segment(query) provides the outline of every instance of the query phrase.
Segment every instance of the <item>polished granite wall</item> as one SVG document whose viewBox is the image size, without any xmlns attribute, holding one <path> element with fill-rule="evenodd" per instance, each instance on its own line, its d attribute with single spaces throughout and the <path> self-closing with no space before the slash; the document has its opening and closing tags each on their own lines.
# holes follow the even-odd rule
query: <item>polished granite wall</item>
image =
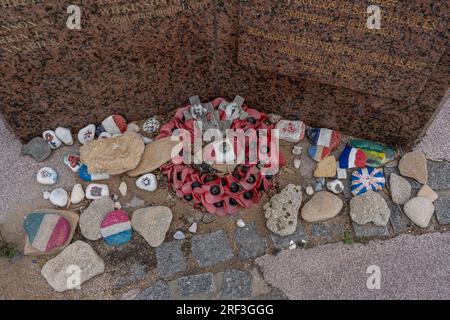
<svg viewBox="0 0 450 320">
<path fill-rule="evenodd" d="M 67 15 L 62 14 L 71 1 L 43 1 L 36 0 L 37 4 L 2 8 L 1 15 L 3 27 L 22 21 L 30 21 L 22 30 L 0 29 L 0 75 L 2 82 L 0 89 L 0 111 L 12 129 L 22 141 L 26 141 L 44 130 L 62 125 L 69 126 L 75 131 L 89 123 L 95 123 L 112 113 L 120 113 L 130 120 L 142 119 L 154 114 L 165 114 L 187 102 L 189 96 L 197 94 L 206 99 L 221 96 L 231 99 L 237 94 L 244 96 L 251 106 L 269 112 L 279 113 L 286 117 L 305 120 L 311 126 L 326 126 L 350 134 L 409 147 L 421 134 L 428 121 L 432 117 L 450 82 L 450 53 L 444 48 L 442 57 L 437 56 L 426 76 L 426 81 L 419 81 L 422 88 L 404 92 L 415 94 L 411 99 L 389 98 L 363 93 L 359 87 L 353 90 L 349 84 L 325 84 L 308 75 L 294 74 L 277 69 L 278 56 L 268 68 L 251 60 L 242 49 L 259 43 L 246 41 L 239 15 L 246 13 L 241 9 L 239 0 L 223 0 L 82 1 L 82 30 L 68 30 L 65 26 Z M 41 39 L 43 43 L 39 49 L 13 48 L 15 43 L 38 43 Z M 20 36 L 34 39 L 26 41 L 10 38 Z M 122 18 L 127 16 L 140 18 L 128 22 Z M 407 78 L 405 88 L 412 80 Z"/>
</svg>

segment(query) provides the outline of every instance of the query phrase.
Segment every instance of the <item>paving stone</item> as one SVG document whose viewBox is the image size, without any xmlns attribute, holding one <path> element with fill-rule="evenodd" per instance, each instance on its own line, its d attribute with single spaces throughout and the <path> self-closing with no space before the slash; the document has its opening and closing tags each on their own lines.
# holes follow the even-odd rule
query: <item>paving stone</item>
<svg viewBox="0 0 450 320">
<path fill-rule="evenodd" d="M 164 281 L 160 280 L 141 292 L 141 293 L 137 295 L 136 300 L 169 300 L 171 299 L 171 295 L 170 290 L 168 284 Z"/>
<path fill-rule="evenodd" d="M 242 299 L 250 297 L 252 293 L 252 276 L 249 272 L 245 272 L 238 270 L 233 269 L 229 269 L 225 271 L 223 278 L 222 290 L 222 297 L 225 298 L 238 299 Z"/>
<path fill-rule="evenodd" d="M 167 243 L 163 243 L 160 247 L 156 248 L 157 267 L 159 276 L 162 278 L 168 278 L 174 275 L 179 272 L 185 271 L 186 267 L 186 261 L 181 247 L 183 243 L 180 241 L 174 241 Z"/>
<path fill-rule="evenodd" d="M 436 214 L 439 224 L 444 225 L 449 225 L 450 223 L 450 191 L 446 191 L 448 192 L 438 192 L 439 198 L 435 203 L 436 209 Z"/>
<path fill-rule="evenodd" d="M 285 236 L 282 237 L 276 234 L 272 233 L 272 236 L 271 236 L 274 247 L 280 250 L 283 250 L 289 248 L 291 240 L 292 241 L 294 241 L 297 245 L 301 245 L 305 244 L 303 242 L 308 240 L 304 227 L 301 221 L 299 220 L 297 224 L 297 228 L 293 235 Z"/>
<path fill-rule="evenodd" d="M 352 199 L 353 196 L 351 190 L 351 173 L 348 173 L 347 177 L 348 178 L 342 181 L 344 185 L 344 189 L 343 194 L 345 199 Z"/>
<path fill-rule="evenodd" d="M 212 273 L 207 273 L 203 274 L 196 275 L 183 277 L 178 279 L 177 282 L 179 288 L 180 296 L 185 297 L 204 296 L 213 293 L 215 289 L 214 281 Z"/>
<path fill-rule="evenodd" d="M 402 211 L 400 206 L 392 201 L 392 199 L 387 194 L 383 193 L 382 195 L 391 211 L 390 220 L 391 225 L 393 229 L 394 234 L 399 234 L 405 232 L 412 226 L 412 222 L 410 220 Z"/>
<path fill-rule="evenodd" d="M 329 227 L 322 223 L 316 223 L 311 226 L 311 231 L 313 236 L 316 237 L 320 237 L 328 239 L 331 239 L 332 237 L 332 232 Z"/>
<path fill-rule="evenodd" d="M 371 237 L 389 237 L 390 235 L 387 226 L 377 226 L 371 223 L 364 225 L 358 225 L 357 223 L 353 222 L 353 226 L 355 233 L 356 237 L 360 238 Z"/>
<path fill-rule="evenodd" d="M 191 241 L 191 246 L 192 252 L 199 266 L 204 267 L 208 267 L 213 266 L 219 263 L 227 261 L 234 257 L 228 238 L 223 230 L 219 230 L 212 233 L 201 235 L 194 236 Z"/>
<path fill-rule="evenodd" d="M 131 266 L 131 273 L 118 279 L 114 286 L 115 289 L 122 289 L 123 287 L 135 284 L 146 278 L 147 274 L 145 265 L 139 264 L 138 263 Z"/>
<path fill-rule="evenodd" d="M 255 222 L 251 222 L 243 228 L 239 228 L 235 230 L 235 237 L 236 241 L 240 248 L 239 254 L 239 258 L 243 260 L 258 257 L 264 255 L 267 244 L 266 239 L 258 235 L 256 231 L 256 226 Z"/>
<path fill-rule="evenodd" d="M 434 191 L 450 189 L 450 162 L 445 161 L 441 162 L 428 161 L 429 181 L 429 185 Z"/>
</svg>

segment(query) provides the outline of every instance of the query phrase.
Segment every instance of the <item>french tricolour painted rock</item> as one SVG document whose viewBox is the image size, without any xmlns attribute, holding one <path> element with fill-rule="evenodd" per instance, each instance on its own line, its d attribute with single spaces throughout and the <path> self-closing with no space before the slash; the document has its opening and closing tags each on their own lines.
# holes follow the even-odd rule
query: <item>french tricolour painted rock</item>
<svg viewBox="0 0 450 320">
<path fill-rule="evenodd" d="M 331 153 L 331 149 L 327 147 L 323 146 L 311 146 L 308 150 L 308 154 L 309 154 L 311 158 L 318 162 L 324 159 L 330 155 Z"/>
<path fill-rule="evenodd" d="M 132 236 L 131 223 L 127 213 L 121 210 L 115 210 L 115 211 L 108 213 L 104 218 L 101 224 L 101 233 L 104 239 L 108 245 L 113 246 L 119 246 L 126 243 L 131 240 Z"/>
<path fill-rule="evenodd" d="M 87 166 L 83 164 L 79 170 L 78 175 L 79 173 L 79 177 L 84 181 L 89 182 L 95 181 L 108 180 L 110 177 L 111 176 L 105 173 L 95 174 L 93 174 L 89 173 L 88 168 Z"/>
<path fill-rule="evenodd" d="M 61 140 L 58 139 L 54 131 L 52 130 L 48 130 L 43 133 L 43 137 L 52 149 L 58 149 L 62 144 Z"/>
<path fill-rule="evenodd" d="M 75 173 L 79 171 L 81 167 L 80 157 L 79 155 L 69 154 L 65 154 L 63 160 L 66 165 Z"/>
<path fill-rule="evenodd" d="M 342 153 L 339 160 L 339 164 L 340 168 L 350 168 L 348 169 L 357 168 L 364 168 L 366 165 L 367 158 L 363 151 L 359 150 L 359 149 L 348 146 L 347 146 Z"/>
<path fill-rule="evenodd" d="M 329 148 L 332 150 L 334 150 L 338 148 L 341 140 L 341 136 L 339 132 L 330 129 L 324 128 L 314 128 L 307 130 L 307 134 L 313 145 L 322 146 Z"/>
<path fill-rule="evenodd" d="M 122 134 L 126 132 L 127 130 L 127 122 L 122 116 L 118 115 L 112 115 L 103 120 L 103 121 L 101 125 L 105 130 L 107 132 L 111 134 L 111 135 Z"/>
<path fill-rule="evenodd" d="M 46 213 L 31 213 L 25 218 L 23 225 L 25 231 L 28 237 L 30 244 L 36 249 L 42 252 L 46 252 L 64 245 L 68 239 L 70 234 L 70 224 L 68 220 L 56 214 Z"/>
<path fill-rule="evenodd" d="M 81 144 L 85 144 L 85 143 L 94 139 L 95 137 L 96 128 L 94 124 L 91 124 L 82 129 L 78 132 L 78 139 Z"/>
<path fill-rule="evenodd" d="M 351 180 L 352 181 L 351 185 L 352 195 L 357 196 L 363 194 L 370 190 L 375 191 L 380 191 L 384 189 L 385 185 L 385 177 L 383 173 L 380 169 L 374 168 L 365 168 L 361 169 L 358 169 L 353 172 Z"/>
</svg>

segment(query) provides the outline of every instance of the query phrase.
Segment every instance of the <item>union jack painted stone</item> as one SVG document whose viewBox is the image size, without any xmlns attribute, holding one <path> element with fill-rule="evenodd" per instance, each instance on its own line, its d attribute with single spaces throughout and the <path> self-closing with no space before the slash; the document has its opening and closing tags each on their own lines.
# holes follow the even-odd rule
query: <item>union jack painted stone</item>
<svg viewBox="0 0 450 320">
<path fill-rule="evenodd" d="M 367 167 L 369 168 L 358 169 L 353 172 L 351 182 L 352 180 L 351 186 L 352 194 L 355 196 L 361 195 L 365 193 L 370 190 L 376 191 L 380 191 L 384 189 L 385 185 L 385 178 L 384 173 L 379 169 L 375 168 L 371 168 Z"/>
</svg>

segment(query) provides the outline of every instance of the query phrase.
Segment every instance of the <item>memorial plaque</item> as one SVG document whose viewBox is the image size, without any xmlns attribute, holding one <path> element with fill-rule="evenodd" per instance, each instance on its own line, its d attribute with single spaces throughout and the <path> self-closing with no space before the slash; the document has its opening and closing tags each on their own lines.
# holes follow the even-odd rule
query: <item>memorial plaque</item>
<svg viewBox="0 0 450 320">
<path fill-rule="evenodd" d="M 91 123 L 97 123 L 112 113 L 122 114 L 129 120 L 137 120 L 181 106 L 193 93 L 208 97 L 214 95 L 211 78 L 212 74 L 214 38 L 214 9 L 212 0 L 86 0 L 82 1 L 0 0 L 0 109 L 5 119 L 23 142 L 40 134 L 46 129 L 53 129 L 61 125 L 70 127 L 75 131 Z M 70 4 L 78 4 L 81 10 L 81 30 L 70 30 L 66 25 L 69 15 L 66 10 Z"/>
<path fill-rule="evenodd" d="M 355 0 L 302 0 L 282 1 L 248 0 L 241 2 L 241 15 L 240 19 L 241 33 L 239 40 L 239 63 L 245 65 L 286 75 L 293 76 L 351 89 L 374 95 L 392 98 L 413 103 L 423 89 L 434 68 L 446 49 L 448 39 L 449 15 L 450 7 L 448 1 Z M 366 10 L 375 3 L 380 9 L 380 29 L 371 29 L 368 20 L 373 15 Z"/>
</svg>

